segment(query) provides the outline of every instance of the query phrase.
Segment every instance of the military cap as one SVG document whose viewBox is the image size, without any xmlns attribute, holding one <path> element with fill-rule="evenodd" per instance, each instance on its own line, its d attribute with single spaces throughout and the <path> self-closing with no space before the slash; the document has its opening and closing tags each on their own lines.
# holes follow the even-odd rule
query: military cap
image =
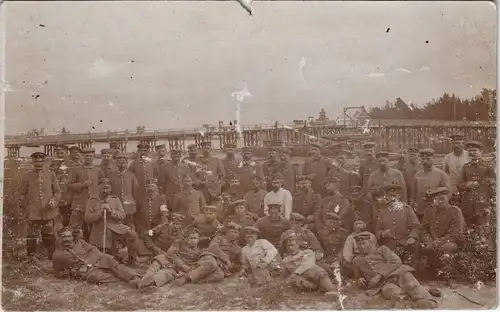
<svg viewBox="0 0 500 312">
<path fill-rule="evenodd" d="M 261 231 L 257 228 L 253 226 L 246 226 L 245 228 L 244 226 L 244 231 L 247 232 L 251 232 L 257 234 L 261 233 L 259 232 Z"/>
<path fill-rule="evenodd" d="M 419 153 L 419 149 L 415 147 L 412 147 L 408 148 L 408 153 L 410 153 L 410 154 L 414 153 L 418 154 Z"/>
<path fill-rule="evenodd" d="M 395 181 L 391 182 L 393 183 L 388 183 L 382 184 L 379 188 L 380 191 L 395 190 L 401 190 L 403 188 L 400 184 Z"/>
<path fill-rule="evenodd" d="M 290 148 L 285 146 L 286 147 L 282 147 L 280 151 L 285 154 L 289 154 L 291 153 L 291 149 Z"/>
<path fill-rule="evenodd" d="M 42 152 L 35 152 L 31 154 L 30 157 L 34 159 L 44 159 L 46 158 L 46 154 Z"/>
<path fill-rule="evenodd" d="M 280 240 L 280 246 L 284 246 L 282 245 L 285 244 L 290 240 L 293 239 L 297 239 L 298 236 L 296 232 L 292 230 L 293 231 L 285 231 L 282 235 L 281 239 Z"/>
<path fill-rule="evenodd" d="M 67 152 L 68 148 L 66 145 L 61 144 L 59 145 L 54 146 L 55 151 L 62 150 L 66 150 Z"/>
<path fill-rule="evenodd" d="M 179 155 L 177 154 L 182 154 L 182 150 L 177 148 L 172 149 L 170 152 L 172 153 L 170 154 L 175 154 Z"/>
<path fill-rule="evenodd" d="M 181 214 L 177 213 L 172 213 L 170 216 L 172 220 L 183 221 L 185 220 L 185 216 Z"/>
<path fill-rule="evenodd" d="M 297 179 L 298 182 L 303 181 L 311 181 L 311 179 L 306 175 L 299 175 L 298 174 Z"/>
<path fill-rule="evenodd" d="M 242 146 L 241 151 L 242 153 L 249 152 L 251 153 L 252 152 L 252 148 L 247 146 L 243 147 Z"/>
<path fill-rule="evenodd" d="M 184 237 L 186 237 L 192 234 L 199 234 L 197 235 L 202 236 L 202 234 L 198 229 L 193 226 L 189 226 L 185 228 L 183 232 Z"/>
<path fill-rule="evenodd" d="M 477 141 L 468 141 L 465 145 L 466 149 L 477 148 L 477 149 L 481 149 L 483 146 L 481 142 Z"/>
<path fill-rule="evenodd" d="M 283 178 L 283 176 L 279 173 L 274 175 L 273 174 L 271 181 L 278 180 L 282 180 Z"/>
<path fill-rule="evenodd" d="M 155 150 L 166 148 L 166 145 L 164 144 L 160 144 L 155 146 Z"/>
<path fill-rule="evenodd" d="M 462 134 L 454 134 L 450 136 L 450 139 L 453 141 L 463 141 L 464 139 L 464 135 Z"/>
<path fill-rule="evenodd" d="M 375 154 L 376 158 L 387 157 L 389 156 L 389 153 L 386 151 L 379 151 Z"/>
<path fill-rule="evenodd" d="M 79 151 L 82 151 L 80 152 L 84 154 L 95 153 L 95 148 L 94 148 L 88 147 L 90 148 L 85 148 Z"/>
<path fill-rule="evenodd" d="M 187 149 L 191 150 L 192 149 L 196 149 L 197 148 L 197 144 L 189 144 L 187 147 Z"/>
<path fill-rule="evenodd" d="M 226 229 L 231 229 L 240 230 L 242 228 L 241 225 L 235 222 L 231 221 L 230 221 L 223 227 Z"/>
<path fill-rule="evenodd" d="M 208 205 L 204 207 L 203 209 L 204 213 L 206 211 L 216 212 L 217 208 L 217 207 L 212 205 Z"/>
<path fill-rule="evenodd" d="M 241 199 L 234 201 L 230 204 L 233 206 L 241 205 L 245 205 L 246 201 L 244 199 Z"/>
<path fill-rule="evenodd" d="M 200 143 L 200 146 L 205 147 L 203 146 L 207 147 L 211 147 L 212 144 L 211 141 L 204 141 Z"/>
<path fill-rule="evenodd" d="M 357 241 L 369 240 L 373 237 L 372 236 L 370 232 L 363 231 L 365 232 L 361 232 L 354 235 L 353 238 Z"/>
<path fill-rule="evenodd" d="M 120 143 L 116 141 L 113 141 L 109 143 L 110 148 L 116 148 L 120 147 Z"/>
<path fill-rule="evenodd" d="M 331 177 L 327 177 L 325 180 L 325 184 L 330 183 L 335 183 L 339 182 L 339 178 L 335 176 L 329 176 Z"/>
<path fill-rule="evenodd" d="M 229 142 L 224 144 L 224 148 L 234 148 L 232 149 L 236 148 L 236 144 Z"/>
<path fill-rule="evenodd" d="M 137 144 L 137 148 L 148 148 L 149 150 L 150 146 L 149 144 L 144 142 L 139 142 L 141 143 Z"/>
<path fill-rule="evenodd" d="M 146 185 L 150 185 L 152 184 L 156 185 L 158 181 L 156 178 L 148 178 L 146 181 Z"/>
<path fill-rule="evenodd" d="M 309 144 L 310 146 L 316 148 L 321 149 L 324 147 L 320 144 L 315 142 L 310 142 Z"/>
<path fill-rule="evenodd" d="M 83 150 L 79 147 L 80 146 L 74 145 L 70 147 L 69 148 L 70 151 L 74 151 L 75 150 L 79 151 Z"/>
<path fill-rule="evenodd" d="M 279 209 L 283 206 L 281 204 L 277 204 L 273 203 L 274 204 L 268 204 L 268 208 L 269 210 L 272 209 Z"/>
<path fill-rule="evenodd" d="M 339 215 L 335 213 L 331 212 L 327 212 L 325 215 L 327 218 L 328 219 L 340 220 L 341 219 Z"/>
<path fill-rule="evenodd" d="M 106 149 L 102 149 L 101 152 L 101 154 L 113 154 L 113 151 L 111 149 L 107 148 Z"/>
<path fill-rule="evenodd" d="M 100 178 L 98 184 L 101 185 L 111 185 L 112 182 L 111 181 L 109 178 Z"/>
<path fill-rule="evenodd" d="M 434 196 L 443 194 L 447 194 L 451 191 L 446 187 L 440 187 L 433 189 L 429 190 L 426 194 L 428 196 Z"/>
<path fill-rule="evenodd" d="M 375 147 L 376 144 L 373 142 L 366 142 L 362 144 L 362 147 L 365 148 L 371 148 Z"/>
<path fill-rule="evenodd" d="M 422 156 L 433 156 L 435 152 L 434 150 L 429 148 L 427 148 L 419 150 L 419 155 Z"/>
<path fill-rule="evenodd" d="M 262 180 L 260 176 L 256 175 L 253 175 L 252 180 L 255 180 L 260 182 Z"/>
<path fill-rule="evenodd" d="M 118 159 L 128 159 L 127 155 L 122 153 L 118 154 L 113 158 Z"/>
<path fill-rule="evenodd" d="M 64 226 L 56 232 L 60 236 L 65 232 L 69 232 L 73 234 L 74 232 L 74 228 L 71 226 Z"/>
<path fill-rule="evenodd" d="M 305 219 L 305 217 L 298 213 L 294 212 L 293 211 L 290 215 L 290 220 L 300 221 L 304 221 Z"/>
<path fill-rule="evenodd" d="M 229 172 L 226 176 L 227 179 L 232 180 L 236 179 L 239 180 L 239 175 L 238 175 L 233 172 Z"/>
</svg>

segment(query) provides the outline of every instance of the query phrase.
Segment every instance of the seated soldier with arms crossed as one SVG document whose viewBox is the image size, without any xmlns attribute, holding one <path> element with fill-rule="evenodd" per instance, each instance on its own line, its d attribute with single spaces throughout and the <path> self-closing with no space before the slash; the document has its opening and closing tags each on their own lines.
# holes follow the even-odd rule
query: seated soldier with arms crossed
<svg viewBox="0 0 500 312">
<path fill-rule="evenodd" d="M 57 232 L 61 243 L 55 252 L 52 259 L 55 276 L 59 278 L 69 277 L 84 280 L 91 283 L 107 283 L 114 282 L 121 280 L 134 284 L 141 277 L 138 273 L 115 260 L 112 256 L 102 253 L 95 247 L 80 239 L 76 239 L 74 235 L 75 229 L 69 227 L 65 227 Z"/>
<path fill-rule="evenodd" d="M 284 238 L 285 249 L 286 255 L 282 262 L 284 269 L 284 274 L 287 278 L 287 281 L 289 285 L 301 291 L 310 290 L 315 290 L 320 288 L 326 292 L 325 295 L 332 295 L 337 296 L 338 294 L 327 272 L 321 267 L 316 264 L 316 259 L 315 252 L 310 249 L 300 249 L 296 234 L 290 231 Z"/>
</svg>

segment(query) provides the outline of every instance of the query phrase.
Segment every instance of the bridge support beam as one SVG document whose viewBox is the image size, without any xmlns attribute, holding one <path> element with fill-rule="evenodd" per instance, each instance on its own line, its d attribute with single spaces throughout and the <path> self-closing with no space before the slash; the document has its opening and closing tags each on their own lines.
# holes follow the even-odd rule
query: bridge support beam
<svg viewBox="0 0 500 312">
<path fill-rule="evenodd" d="M 7 148 L 7 157 L 10 158 L 14 158 L 16 159 L 20 157 L 20 146 L 18 145 L 14 146 L 11 146 Z"/>
<path fill-rule="evenodd" d="M 223 148 L 224 150 L 225 145 L 228 144 L 232 144 L 237 145 L 238 137 L 238 133 L 235 131 L 231 131 L 219 135 L 219 142 L 221 151 Z"/>
<path fill-rule="evenodd" d="M 126 142 L 123 140 L 116 140 L 114 141 L 110 141 L 109 144 L 109 148 L 113 148 L 111 147 L 116 144 L 118 147 L 120 152 L 118 153 L 126 153 Z"/>
<path fill-rule="evenodd" d="M 212 135 L 207 133 L 206 133 L 203 135 L 202 136 L 199 132 L 198 134 L 196 134 L 194 138 L 196 146 L 199 148 L 201 147 L 201 143 L 204 142 L 212 142 Z"/>
<path fill-rule="evenodd" d="M 179 149 L 183 151 L 185 151 L 185 137 L 183 136 L 175 136 L 177 137 L 172 137 L 168 138 L 168 141 L 169 151 L 171 151 L 174 149 Z"/>
<path fill-rule="evenodd" d="M 48 156 L 54 156 L 55 152 L 54 148 L 55 146 L 51 144 L 47 144 L 49 145 L 44 145 L 44 153 Z"/>
<path fill-rule="evenodd" d="M 80 147 L 82 149 L 87 148 L 91 148 L 92 146 L 92 142 L 78 142 L 78 147 Z"/>
</svg>

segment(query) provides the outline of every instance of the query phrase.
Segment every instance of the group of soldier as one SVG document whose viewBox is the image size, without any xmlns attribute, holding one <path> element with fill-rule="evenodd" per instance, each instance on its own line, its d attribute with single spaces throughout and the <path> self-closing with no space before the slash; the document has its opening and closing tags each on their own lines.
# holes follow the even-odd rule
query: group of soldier
<svg viewBox="0 0 500 312">
<path fill-rule="evenodd" d="M 350 169 L 346 161 L 354 151 L 340 148 L 334 159 L 321 155 L 323 146 L 311 142 L 309 149 L 310 155 L 300 168 L 291 163 L 291 150 L 280 142 L 270 142 L 267 160 L 262 163 L 254 160 L 251 147 L 243 147 L 239 156 L 233 143 L 225 146 L 226 158 L 213 157 L 210 142 L 188 146 L 188 155 L 182 159 L 182 150 L 172 149 L 168 160 L 165 145 L 156 145 L 152 157 L 149 144 L 138 144 L 137 157 L 130 164 L 126 155 L 120 153 L 117 144 L 101 151 L 101 164 L 93 165 L 96 157 L 94 148 L 59 146 L 49 165 L 44 153 L 32 153 L 33 168 L 22 179 L 20 205 L 29 221 L 27 243 L 27 258 L 35 256 L 39 232 L 57 277 L 67 276 L 98 283 L 124 279 L 137 288 L 153 286 L 220 281 L 233 274 L 247 276 L 251 285 L 260 285 L 281 275 L 296 290 L 323 290 L 326 295 L 337 295 L 336 277 L 353 278 L 359 287 L 374 295 L 380 292 L 385 298 L 398 299 L 408 296 L 420 307 L 435 308 L 436 301 L 414 276 L 414 272 L 423 270 L 421 258 L 427 259 L 426 270 L 436 270 L 443 265 L 449 254 L 457 252 L 466 238 L 463 234 L 466 226 L 476 230 L 484 240 L 490 226 L 492 192 L 496 182 L 494 167 L 482 157 L 482 143 L 473 141 L 465 143 L 462 135 L 453 135 L 453 152 L 445 156 L 443 171 L 434 165 L 434 150 L 409 148 L 403 156 L 376 150 L 373 141 L 362 144 L 362 159 L 357 172 Z M 146 256 L 150 259 L 146 275 L 135 272 L 137 258 Z M 59 217 L 64 227 L 54 234 L 54 222 Z M 127 246 L 127 257 L 120 257 L 119 246 Z M 397 165 L 390 167 L 390 161 L 396 159 Z"/>
</svg>

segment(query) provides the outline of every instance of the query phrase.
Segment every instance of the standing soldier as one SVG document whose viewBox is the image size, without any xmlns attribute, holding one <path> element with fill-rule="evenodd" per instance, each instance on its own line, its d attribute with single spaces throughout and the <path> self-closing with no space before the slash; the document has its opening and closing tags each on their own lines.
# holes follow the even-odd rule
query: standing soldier
<svg viewBox="0 0 500 312">
<path fill-rule="evenodd" d="M 47 252 L 48 259 L 51 260 L 55 249 L 54 220 L 58 215 L 58 202 L 61 196 L 61 192 L 57 180 L 56 176 L 52 171 L 44 169 L 46 154 L 39 152 L 35 152 L 31 156 L 34 169 L 30 170 L 23 176 L 20 189 L 20 202 L 25 211 L 29 221 L 28 226 L 28 231 L 26 241 L 27 255 L 30 259 L 36 251 L 37 247 L 37 236 L 40 231 L 42 240 Z"/>
<path fill-rule="evenodd" d="M 136 178 L 134 174 L 127 170 L 128 164 L 128 157 L 124 154 L 117 154 L 115 158 L 117 166 L 117 171 L 109 174 L 109 178 L 112 184 L 112 189 L 111 194 L 119 198 L 121 202 L 126 215 L 124 222 L 124 224 L 135 230 L 134 220 L 134 216 L 137 210 L 137 196 L 139 192 L 139 186 Z"/>
<path fill-rule="evenodd" d="M 464 136 L 460 134 L 456 134 L 451 136 L 450 137 L 453 151 L 445 156 L 444 159 L 443 171 L 449 175 L 450 180 L 452 189 L 451 188 L 452 194 L 451 201 L 456 205 L 460 205 L 460 195 L 457 186 L 463 166 L 470 161 L 469 156 L 467 152 L 464 148 Z"/>
<path fill-rule="evenodd" d="M 246 193 L 243 198 L 246 203 L 247 211 L 256 215 L 259 217 L 264 217 L 264 198 L 267 192 L 261 188 L 262 184 L 262 179 L 258 176 L 254 176 L 253 181 L 254 189 Z"/>
<path fill-rule="evenodd" d="M 181 178 L 182 187 L 182 191 L 180 193 L 176 194 L 171 207 L 172 212 L 179 213 L 184 216 L 187 224 L 192 223 L 194 217 L 202 213 L 203 210 L 207 204 L 203 195 L 200 191 L 194 189 L 192 185 L 193 182 L 191 177 L 188 175 L 186 175 Z"/>
<path fill-rule="evenodd" d="M 231 172 L 227 175 L 228 187 L 225 191 L 227 193 L 231 195 L 232 199 L 232 200 L 241 199 L 242 199 L 246 192 L 243 190 L 240 184 L 240 177 L 235 174 Z"/>
<path fill-rule="evenodd" d="M 128 265 L 131 266 L 135 265 L 137 253 L 137 234 L 129 227 L 121 223 L 125 218 L 125 212 L 118 197 L 111 195 L 111 181 L 107 178 L 102 178 L 99 182 L 99 192 L 98 196 L 89 198 L 85 212 L 85 220 L 90 226 L 91 230 L 89 243 L 105 251 L 107 248 L 112 254 L 116 254 L 115 246 L 114 242 L 118 240 L 124 242 L 127 247 L 128 253 Z"/>
<path fill-rule="evenodd" d="M 197 173 L 198 179 L 200 184 L 199 189 L 205 197 L 206 201 L 210 204 L 216 200 L 219 196 L 221 192 L 221 187 L 225 180 L 226 175 L 224 167 L 220 159 L 216 158 L 211 155 L 211 142 L 207 141 L 202 143 L 202 156 L 199 163 L 201 167 Z"/>
<path fill-rule="evenodd" d="M 381 151 L 376 154 L 376 159 L 379 165 L 378 169 L 374 170 L 370 175 L 368 181 L 366 185 L 365 194 L 368 194 L 370 198 L 372 190 L 377 188 L 384 184 L 389 184 L 396 183 L 402 186 L 401 193 L 403 202 L 407 203 L 407 191 L 405 181 L 402 173 L 398 169 L 390 168 L 389 165 L 389 152 Z"/>
<path fill-rule="evenodd" d="M 346 163 L 347 156 L 351 153 L 349 150 L 343 149 L 335 156 L 336 163 L 333 164 L 337 167 L 333 172 L 333 176 L 338 176 L 340 185 L 339 191 L 341 195 L 348 199 L 352 199 L 353 195 L 350 191 L 351 191 L 351 187 L 361 185 L 361 179 L 358 173 L 349 169 Z"/>
<path fill-rule="evenodd" d="M 71 214 L 72 191 L 68 189 L 69 179 L 69 172 L 77 167 L 77 164 L 70 160 L 68 154 L 68 150 L 67 146 L 63 145 L 56 146 L 56 159 L 53 160 L 51 164 L 51 168 L 55 173 L 60 187 L 61 193 L 61 198 L 59 202 L 59 212 L 62 220 L 62 225 L 67 227 Z"/>
<path fill-rule="evenodd" d="M 367 231 L 373 232 L 374 222 L 375 218 L 373 212 L 378 209 L 379 204 L 376 200 L 372 201 L 358 195 L 362 193 L 362 188 L 359 184 L 358 186 L 352 186 L 350 190 L 352 197 L 349 201 L 351 208 L 354 212 L 354 220 L 361 220 L 365 225 Z M 372 193 L 372 197 L 376 195 Z"/>
<path fill-rule="evenodd" d="M 83 158 L 81 153 L 82 151 L 82 149 L 78 146 L 71 146 L 69 149 L 69 158 L 74 162 L 76 166 L 80 166 L 83 162 Z"/>
<path fill-rule="evenodd" d="M 240 185 L 244 192 L 249 192 L 255 189 L 254 181 L 254 177 L 258 177 L 260 181 L 264 181 L 264 175 L 262 166 L 258 163 L 252 160 L 252 149 L 249 147 L 243 147 L 241 151 L 242 151 L 242 156 L 243 160 L 239 163 L 238 168 L 238 173 L 240 177 Z"/>
<path fill-rule="evenodd" d="M 280 160 L 279 151 L 283 143 L 280 141 L 270 141 L 268 149 L 268 160 L 263 163 L 263 173 L 265 177 L 266 181 L 266 188 L 269 192 L 272 188 L 272 180 L 273 176 L 279 174 L 283 171 L 282 164 Z"/>
<path fill-rule="evenodd" d="M 136 196 L 137 201 L 141 200 L 145 197 L 146 191 L 146 180 L 151 179 L 157 178 L 158 174 L 158 169 L 155 163 L 152 158 L 148 156 L 150 149 L 150 145 L 143 143 L 137 144 L 138 152 L 138 156 L 129 166 L 128 170 L 135 175 L 137 182 L 139 187 Z"/>
<path fill-rule="evenodd" d="M 84 219 L 85 209 L 87 202 L 90 197 L 94 197 L 98 195 L 98 184 L 100 179 L 104 178 L 104 174 L 99 166 L 94 166 L 93 162 L 95 158 L 95 148 L 86 148 L 82 150 L 84 161 L 82 166 L 70 173 L 70 181 L 68 187 L 73 193 L 73 197 L 71 209 L 72 211 L 70 219 L 70 225 L 74 227 L 80 227 L 84 232 L 84 237 L 88 240 L 89 231 Z"/>
<path fill-rule="evenodd" d="M 315 223 L 317 232 L 325 226 L 326 214 L 331 212 L 337 214 L 342 221 L 342 226 L 346 228 L 349 232 L 353 223 L 354 213 L 351 208 L 349 204 L 348 200 L 339 193 L 339 181 L 338 177 L 330 177 L 325 180 L 326 188 L 326 196 L 322 198 L 317 207 L 314 213 Z"/>
<path fill-rule="evenodd" d="M 408 155 L 408 160 L 397 166 L 396 169 L 400 170 L 404 177 L 405 182 L 407 191 L 407 197 L 409 201 L 412 195 L 413 179 L 415 175 L 421 168 L 418 157 L 419 152 L 418 148 L 411 147 L 407 149 Z"/>
<path fill-rule="evenodd" d="M 112 154 L 113 159 L 115 159 L 116 156 L 121 153 L 121 148 L 120 143 L 116 141 L 112 141 L 111 143 L 110 141 L 110 147 Z"/>
<path fill-rule="evenodd" d="M 421 221 L 426 209 L 431 204 L 428 200 L 427 192 L 438 187 L 447 187 L 450 191 L 451 195 L 451 184 L 450 179 L 446 173 L 440 169 L 434 166 L 434 150 L 430 149 L 421 149 L 419 152 L 422 169 L 416 173 L 413 179 L 412 196 L 410 203 L 415 209 L 415 212 Z"/>
<path fill-rule="evenodd" d="M 298 192 L 293 195 L 293 206 L 292 211 L 301 215 L 305 218 L 303 223 L 307 225 L 315 223 L 314 214 L 317 208 L 321 201 L 321 196 L 314 191 L 311 186 L 311 181 L 308 176 L 301 175 L 297 177 L 298 183 Z"/>
<path fill-rule="evenodd" d="M 292 151 L 286 146 L 281 149 L 280 156 L 282 163 L 283 172 L 282 170 L 283 179 L 283 187 L 288 190 L 293 194 L 296 190 L 296 181 L 297 171 L 296 167 L 292 164 L 290 155 Z"/>
<path fill-rule="evenodd" d="M 180 149 L 173 149 L 171 152 L 171 161 L 162 168 L 160 170 L 158 177 L 158 183 L 159 189 L 161 193 L 165 194 L 167 201 L 168 207 L 172 208 L 174 204 L 174 198 L 182 192 L 182 178 L 187 175 L 190 175 L 190 168 L 180 162 L 181 157 L 181 153 L 182 153 Z"/>
<path fill-rule="evenodd" d="M 105 177 L 108 177 L 110 173 L 114 172 L 118 169 L 116 169 L 116 164 L 113 160 L 113 152 L 115 152 L 111 149 L 102 149 L 101 152 L 101 162 L 100 167 Z"/>
<path fill-rule="evenodd" d="M 370 176 L 372 172 L 378 169 L 379 165 L 376 160 L 375 155 L 375 142 L 366 142 L 362 145 L 363 151 L 362 155 L 363 159 L 360 164 L 359 169 L 359 173 L 363 187 L 363 191 L 359 196 L 364 196 L 370 200 L 370 196 L 366 193 L 368 181 Z"/>
<path fill-rule="evenodd" d="M 379 188 L 380 192 L 385 192 L 387 201 L 385 207 L 378 213 L 374 232 L 378 239 L 381 245 L 386 245 L 403 259 L 404 258 L 408 259 L 409 263 L 416 269 L 418 267 L 419 241 L 418 243 L 420 223 L 413 209 L 400 200 L 403 187 L 395 183 L 393 184 L 384 184 Z M 403 257 L 409 253 L 409 257 Z"/>
<path fill-rule="evenodd" d="M 236 145 L 232 143 L 227 143 L 223 146 L 226 154 L 226 158 L 222 159 L 222 164 L 223 164 L 226 176 L 228 176 L 232 173 L 233 175 L 238 173 L 238 166 L 241 161 L 236 157 L 235 153 Z M 229 183 L 228 181 L 225 182 Z"/>
<path fill-rule="evenodd" d="M 309 151 L 311 157 L 306 159 L 304 165 L 302 173 L 307 176 L 312 182 L 312 187 L 315 192 L 323 196 L 326 194 L 325 185 L 326 178 L 330 176 L 335 169 L 335 168 L 331 161 L 327 158 L 322 156 L 321 153 L 322 146 L 317 143 L 310 143 L 310 153 Z"/>
<path fill-rule="evenodd" d="M 155 145 L 156 158 L 157 156 L 156 162 L 156 166 L 159 172 L 168 162 L 169 162 L 167 158 L 167 153 L 166 146 L 165 144 Z"/>
<path fill-rule="evenodd" d="M 463 166 L 458 183 L 458 187 L 462 196 L 462 212 L 468 227 L 476 227 L 483 240 L 489 222 L 488 218 L 492 204 L 493 194 L 493 188 L 496 182 L 496 175 L 493 167 L 482 156 L 482 146 L 481 142 L 471 141 L 465 144 L 471 160 Z"/>
<path fill-rule="evenodd" d="M 198 168 L 199 156 L 198 152 L 198 148 L 196 144 L 190 144 L 187 146 L 188 152 L 188 156 L 182 159 L 182 163 L 186 165 L 190 170 L 193 177 L 196 175 L 196 172 Z"/>
</svg>

